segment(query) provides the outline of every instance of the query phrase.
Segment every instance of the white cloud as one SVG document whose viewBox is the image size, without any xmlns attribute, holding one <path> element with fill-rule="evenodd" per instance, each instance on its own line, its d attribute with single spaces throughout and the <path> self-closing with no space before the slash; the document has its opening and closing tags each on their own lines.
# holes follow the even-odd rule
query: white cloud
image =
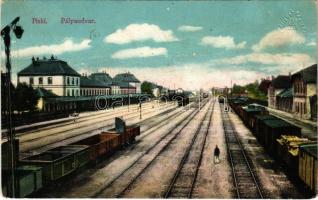
<svg viewBox="0 0 318 200">
<path fill-rule="evenodd" d="M 206 36 L 201 39 L 201 45 L 210 46 L 217 48 L 235 49 L 241 49 L 245 48 L 246 42 L 244 41 L 238 44 L 235 44 L 233 37 L 229 36 Z"/>
<path fill-rule="evenodd" d="M 302 44 L 306 41 L 305 40 L 304 36 L 299 33 L 292 27 L 287 27 L 283 28 L 280 28 L 268 33 L 260 40 L 258 44 L 253 45 L 252 49 L 258 52 L 269 47 L 278 47 L 295 44 Z"/>
<path fill-rule="evenodd" d="M 79 43 L 74 43 L 72 39 L 66 39 L 63 43 L 57 44 L 47 45 L 33 46 L 17 50 L 12 51 L 11 54 L 12 57 L 28 57 L 33 56 L 50 54 L 59 55 L 66 52 L 80 51 L 91 47 L 90 42 L 92 41 L 89 39 L 85 39 L 83 40 Z M 4 56 L 4 52 L 2 52 L 2 56 Z"/>
<path fill-rule="evenodd" d="M 285 53 L 279 54 L 259 53 L 253 53 L 249 54 L 243 55 L 227 58 L 224 58 L 216 61 L 217 63 L 222 64 L 242 64 L 250 62 L 263 64 L 272 65 L 293 65 L 298 66 L 306 64 L 313 63 L 314 61 L 309 55 L 305 54 L 291 54 Z"/>
<path fill-rule="evenodd" d="M 231 80 L 235 83 L 242 84 L 246 84 L 255 80 L 266 76 L 266 74 L 257 71 L 249 70 L 238 70 L 219 68 L 211 68 L 211 65 L 207 63 L 187 63 L 189 64 L 175 65 L 164 66 L 156 67 L 114 67 L 116 68 L 107 67 L 99 69 L 99 71 L 105 70 L 113 76 L 119 73 L 128 71 L 134 74 L 141 82 L 146 80 L 151 81 L 169 88 L 178 88 L 180 87 L 186 89 L 200 89 L 198 88 L 208 89 L 214 87 L 219 87 L 230 86 Z"/>
<path fill-rule="evenodd" d="M 131 24 L 126 27 L 123 29 L 119 29 L 117 30 L 113 33 L 105 37 L 104 40 L 105 43 L 124 44 L 130 43 L 135 41 L 139 41 L 152 40 L 155 42 L 169 42 L 178 41 L 178 38 L 176 38 L 171 30 L 163 30 L 158 26 L 157 25 L 144 23 L 145 24 Z"/>
<path fill-rule="evenodd" d="M 198 26 L 193 26 L 185 25 L 181 25 L 183 26 L 179 26 L 178 29 L 179 31 L 188 32 L 194 32 L 202 30 L 202 27 Z"/>
<path fill-rule="evenodd" d="M 167 55 L 167 49 L 165 48 L 159 47 L 161 48 L 153 48 L 146 46 L 144 47 L 136 48 L 121 50 L 114 53 L 111 57 L 115 59 L 125 59 L 134 58 L 149 57 L 158 56 Z"/>
</svg>

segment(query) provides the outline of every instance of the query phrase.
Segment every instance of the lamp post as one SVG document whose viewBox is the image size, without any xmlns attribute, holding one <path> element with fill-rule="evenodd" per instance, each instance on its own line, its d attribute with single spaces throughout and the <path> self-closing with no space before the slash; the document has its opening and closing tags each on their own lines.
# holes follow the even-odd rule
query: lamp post
<svg viewBox="0 0 318 200">
<path fill-rule="evenodd" d="M 17 39 L 21 38 L 24 31 L 21 26 L 17 25 L 18 22 L 20 18 L 16 17 L 11 23 L 4 27 L 1 31 L 1 37 L 3 38 L 4 42 L 6 58 L 6 68 L 7 72 L 6 77 L 6 86 L 7 113 L 6 111 L 7 116 L 6 116 L 8 127 L 7 126 L 8 132 L 7 131 L 8 136 L 7 138 L 8 138 L 10 153 L 10 167 L 11 169 L 9 173 L 10 173 L 10 179 L 11 179 L 10 183 L 9 196 L 11 197 L 15 197 L 15 152 L 15 136 L 13 128 L 12 119 L 11 95 L 11 72 L 10 51 L 11 40 L 10 33 L 12 29 L 15 34 Z"/>
</svg>

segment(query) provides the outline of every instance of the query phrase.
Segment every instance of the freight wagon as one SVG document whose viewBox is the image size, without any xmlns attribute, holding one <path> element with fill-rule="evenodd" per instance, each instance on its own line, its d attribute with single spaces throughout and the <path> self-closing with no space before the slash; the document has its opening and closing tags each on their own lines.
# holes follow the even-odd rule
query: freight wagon
<svg viewBox="0 0 318 200">
<path fill-rule="evenodd" d="M 74 171 L 80 167 L 86 164 L 89 160 L 89 146 L 85 145 L 67 145 L 65 146 L 61 146 L 30 157 L 24 158 L 19 161 L 21 165 L 33 165 L 37 166 L 42 167 L 43 181 L 44 185 L 48 184 L 53 181 L 55 181 L 65 176 Z"/>
<path fill-rule="evenodd" d="M 256 115 L 268 115 L 269 113 L 266 109 L 265 107 L 260 106 L 256 104 L 250 104 L 250 105 L 243 107 L 242 108 L 242 118 L 244 123 L 253 131 L 255 131 L 256 125 Z"/>
<path fill-rule="evenodd" d="M 255 115 L 256 122 L 255 127 L 255 134 L 254 134 L 260 143 L 264 145 L 265 141 L 265 130 L 266 124 L 264 122 L 267 120 L 278 120 L 280 119 L 272 115 Z"/>
<path fill-rule="evenodd" d="M 140 134 L 140 126 L 126 126 L 124 121 L 118 117 L 115 121 L 116 127 L 114 130 L 103 132 L 100 134 L 93 136 L 87 138 L 70 145 L 56 147 L 56 148 L 43 152 L 37 155 L 33 155 L 22 159 L 17 162 L 15 183 L 16 187 L 15 197 L 25 197 L 33 193 L 55 181 L 62 178 L 75 171 L 81 167 L 92 161 L 94 162 L 103 155 L 107 155 L 119 148 L 134 142 L 136 136 Z M 8 196 L 9 188 L 10 182 L 9 184 L 10 177 L 8 176 L 9 166 L 7 166 L 8 160 L 9 146 L 7 142 L 2 144 L 2 167 L 2 187 L 3 195 Z M 18 150 L 18 141 L 16 141 L 16 146 Z M 16 160 L 18 160 L 18 152 L 16 155 Z"/>
<path fill-rule="evenodd" d="M 117 134 L 113 134 L 101 133 L 102 134 L 95 135 L 77 142 L 72 144 L 75 145 L 85 145 L 89 146 L 89 159 L 92 161 L 96 161 L 101 155 L 108 154 L 115 150 L 120 145 Z"/>
<path fill-rule="evenodd" d="M 298 127 L 286 122 L 286 121 L 279 119 L 275 120 L 265 120 L 261 123 L 264 123 L 264 128 L 261 132 L 264 136 L 263 135 L 265 149 L 266 149 L 271 153 L 275 153 L 276 139 L 278 139 L 281 135 L 286 134 L 298 136 L 300 137 L 301 135 L 301 129 Z"/>
<path fill-rule="evenodd" d="M 298 160 L 299 153 L 299 149 L 300 145 L 313 143 L 313 142 L 306 138 L 301 138 L 296 136 L 288 135 L 283 135 L 278 139 L 277 139 L 275 156 L 276 156 L 278 162 L 283 165 L 286 166 L 286 171 L 293 175 L 298 173 L 298 168 L 299 162 L 298 164 L 299 158 Z"/>
<path fill-rule="evenodd" d="M 300 145 L 299 160 L 299 170 L 298 175 L 299 177 L 311 192 L 317 194 L 318 190 L 317 189 L 317 161 L 317 144 L 303 144 L 305 145 Z"/>
<path fill-rule="evenodd" d="M 266 112 L 262 113 L 253 112 L 249 115 L 243 110 L 244 103 L 236 100 L 229 101 L 231 106 L 243 121 L 251 129 L 258 140 L 271 155 L 275 157 L 277 161 L 284 165 L 289 175 L 299 180 L 300 179 L 313 194 L 317 194 L 317 142 L 313 142 L 305 138 L 301 138 L 301 128 L 287 122 L 277 117 L 270 115 Z M 254 122 L 250 121 L 255 118 Z M 248 110 L 247 106 L 244 110 Z"/>
</svg>

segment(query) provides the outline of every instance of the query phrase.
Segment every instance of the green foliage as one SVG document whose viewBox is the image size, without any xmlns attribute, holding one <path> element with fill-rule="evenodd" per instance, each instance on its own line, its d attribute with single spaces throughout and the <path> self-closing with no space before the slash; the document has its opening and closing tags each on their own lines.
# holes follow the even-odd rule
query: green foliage
<svg viewBox="0 0 318 200">
<path fill-rule="evenodd" d="M 7 87 L 8 89 L 6 81 L 6 75 L 5 73 L 1 73 L 1 112 L 5 112 L 9 109 L 6 108 L 8 107 L 7 100 Z M 10 86 L 11 96 L 12 98 L 15 88 L 14 86 L 11 82 Z"/>
<path fill-rule="evenodd" d="M 153 84 L 147 81 L 144 81 L 141 85 L 141 92 L 146 94 L 151 95 L 152 98 L 153 95 L 153 90 L 152 92 L 153 86 Z"/>
<path fill-rule="evenodd" d="M 260 91 L 259 87 L 259 83 L 257 79 L 254 83 L 250 83 L 244 86 L 242 86 L 234 84 L 233 89 L 233 94 L 239 94 L 245 91 L 247 92 L 249 98 L 261 100 L 267 100 L 267 98 L 266 94 L 261 91 Z"/>
<path fill-rule="evenodd" d="M 32 86 L 30 86 L 25 83 L 19 83 L 16 88 L 14 92 L 13 99 L 14 109 L 21 112 L 24 111 L 29 111 L 31 112 L 36 111 L 37 107 L 38 98 L 36 94 L 36 90 L 33 89 Z"/>
<path fill-rule="evenodd" d="M 232 94 L 239 94 L 244 93 L 246 88 L 243 86 L 238 85 L 234 84 L 233 87 Z"/>
</svg>

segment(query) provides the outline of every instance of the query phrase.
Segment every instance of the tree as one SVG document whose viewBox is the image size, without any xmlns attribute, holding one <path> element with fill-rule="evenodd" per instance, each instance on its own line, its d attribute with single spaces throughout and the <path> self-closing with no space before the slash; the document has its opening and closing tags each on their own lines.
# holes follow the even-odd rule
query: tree
<svg viewBox="0 0 318 200">
<path fill-rule="evenodd" d="M 153 96 L 153 90 L 152 92 L 153 86 L 153 84 L 147 81 L 144 81 L 141 85 L 141 89 L 142 93 L 143 93 Z"/>
<path fill-rule="evenodd" d="M 232 94 L 239 94 L 244 93 L 245 89 L 245 87 L 243 86 L 237 85 L 235 84 L 233 85 Z"/>
<path fill-rule="evenodd" d="M 33 88 L 25 83 L 18 83 L 13 96 L 14 109 L 20 112 L 26 111 L 33 112 L 36 110 L 37 110 L 37 103 L 39 98 L 38 97 L 36 92 Z"/>
<path fill-rule="evenodd" d="M 7 103 L 7 90 L 6 73 L 1 73 L 1 111 L 2 113 L 6 113 L 8 109 L 7 108 L 8 104 Z M 13 84 L 11 83 L 10 82 L 10 87 L 11 95 L 13 95 L 15 91 L 15 88 Z"/>
</svg>

